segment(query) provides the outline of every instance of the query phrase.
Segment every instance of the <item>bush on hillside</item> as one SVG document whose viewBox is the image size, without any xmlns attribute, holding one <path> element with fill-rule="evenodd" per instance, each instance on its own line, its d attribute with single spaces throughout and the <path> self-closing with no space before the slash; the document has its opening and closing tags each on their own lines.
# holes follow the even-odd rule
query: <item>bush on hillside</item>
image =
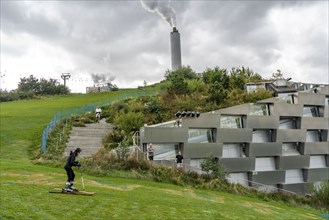
<svg viewBox="0 0 329 220">
<path fill-rule="evenodd" d="M 202 160 L 201 164 L 200 164 L 202 171 L 204 171 L 211 176 L 223 180 L 225 179 L 225 174 L 223 165 L 221 163 L 217 157 L 212 156 L 212 154 L 210 154 L 206 159 Z"/>
<path fill-rule="evenodd" d="M 314 202 L 322 206 L 324 206 L 328 208 L 329 210 L 329 181 L 324 181 L 326 182 L 323 182 L 318 186 L 313 185 L 311 190 L 312 194 L 312 198 Z"/>
</svg>

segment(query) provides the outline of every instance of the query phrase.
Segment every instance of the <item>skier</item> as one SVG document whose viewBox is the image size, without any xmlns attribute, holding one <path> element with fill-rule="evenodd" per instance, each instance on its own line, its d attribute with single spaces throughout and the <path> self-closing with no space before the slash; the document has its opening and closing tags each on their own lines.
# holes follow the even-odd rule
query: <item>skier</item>
<svg viewBox="0 0 329 220">
<path fill-rule="evenodd" d="M 80 166 L 82 165 L 77 161 L 75 161 L 76 157 L 81 153 L 81 149 L 80 148 L 76 148 L 74 152 L 70 151 L 70 154 L 64 167 L 67 173 L 68 179 L 66 183 L 65 188 L 62 190 L 65 192 L 72 192 L 79 191 L 73 187 L 75 175 L 73 170 L 72 167 L 73 166 L 81 167 Z"/>
</svg>

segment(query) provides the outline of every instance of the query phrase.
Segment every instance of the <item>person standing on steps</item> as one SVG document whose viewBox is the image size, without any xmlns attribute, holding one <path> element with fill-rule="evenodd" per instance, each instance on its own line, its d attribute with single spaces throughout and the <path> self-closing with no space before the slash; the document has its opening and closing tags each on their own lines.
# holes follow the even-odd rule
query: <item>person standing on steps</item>
<svg viewBox="0 0 329 220">
<path fill-rule="evenodd" d="M 76 148 L 74 152 L 70 151 L 70 154 L 64 167 L 65 171 L 66 169 L 67 176 L 68 178 L 64 189 L 62 190 L 66 192 L 70 192 L 79 191 L 73 187 L 75 175 L 73 170 L 72 167 L 75 166 L 79 167 L 82 165 L 77 161 L 75 161 L 76 157 L 81 153 L 81 149 L 80 148 Z"/>
<path fill-rule="evenodd" d="M 180 150 L 176 156 L 177 169 L 178 168 L 182 168 L 183 166 L 183 155 L 182 157 Z"/>
<path fill-rule="evenodd" d="M 154 152 L 153 145 L 154 144 L 150 143 L 147 149 L 148 157 L 149 160 L 152 161 L 153 161 L 154 156 Z"/>
<path fill-rule="evenodd" d="M 97 106 L 95 111 L 96 113 L 96 120 L 99 124 L 99 122 L 101 118 L 102 109 L 98 106 Z"/>
</svg>

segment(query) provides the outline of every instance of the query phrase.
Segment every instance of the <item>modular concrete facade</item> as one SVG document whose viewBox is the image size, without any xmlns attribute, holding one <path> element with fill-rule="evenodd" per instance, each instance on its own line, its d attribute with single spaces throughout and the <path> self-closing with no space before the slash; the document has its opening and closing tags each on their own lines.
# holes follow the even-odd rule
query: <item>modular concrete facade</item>
<svg viewBox="0 0 329 220">
<path fill-rule="evenodd" d="M 173 121 L 158 125 L 144 126 L 141 130 L 140 142 L 145 152 L 147 144 L 152 143 L 155 149 L 154 160 L 174 160 L 178 150 L 183 153 L 185 169 L 200 170 L 200 162 L 211 154 L 219 159 L 231 179 L 243 184 L 265 189 L 288 190 L 300 194 L 308 194 L 311 184 L 329 180 L 329 142 L 328 138 L 329 122 L 329 85 L 323 85 L 312 90 L 289 94 L 290 98 L 275 97 L 257 102 L 245 104 L 202 114 L 198 117 L 183 117 L 179 126 Z"/>
</svg>

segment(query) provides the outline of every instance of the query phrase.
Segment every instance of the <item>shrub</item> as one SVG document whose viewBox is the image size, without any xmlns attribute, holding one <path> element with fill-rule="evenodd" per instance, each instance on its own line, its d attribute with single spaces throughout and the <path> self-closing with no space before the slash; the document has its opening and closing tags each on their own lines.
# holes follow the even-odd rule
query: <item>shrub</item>
<svg viewBox="0 0 329 220">
<path fill-rule="evenodd" d="M 207 158 L 202 161 L 200 165 L 202 170 L 206 172 L 212 176 L 216 178 L 222 179 L 223 180 L 225 179 L 225 175 L 223 166 L 222 165 L 217 157 L 213 157 L 211 153 Z"/>
<path fill-rule="evenodd" d="M 314 184 L 313 186 L 311 192 L 312 190 L 312 198 L 314 201 L 316 203 L 326 207 L 329 208 L 329 181 L 325 181 L 327 182 L 322 182 L 317 188 Z"/>
</svg>

